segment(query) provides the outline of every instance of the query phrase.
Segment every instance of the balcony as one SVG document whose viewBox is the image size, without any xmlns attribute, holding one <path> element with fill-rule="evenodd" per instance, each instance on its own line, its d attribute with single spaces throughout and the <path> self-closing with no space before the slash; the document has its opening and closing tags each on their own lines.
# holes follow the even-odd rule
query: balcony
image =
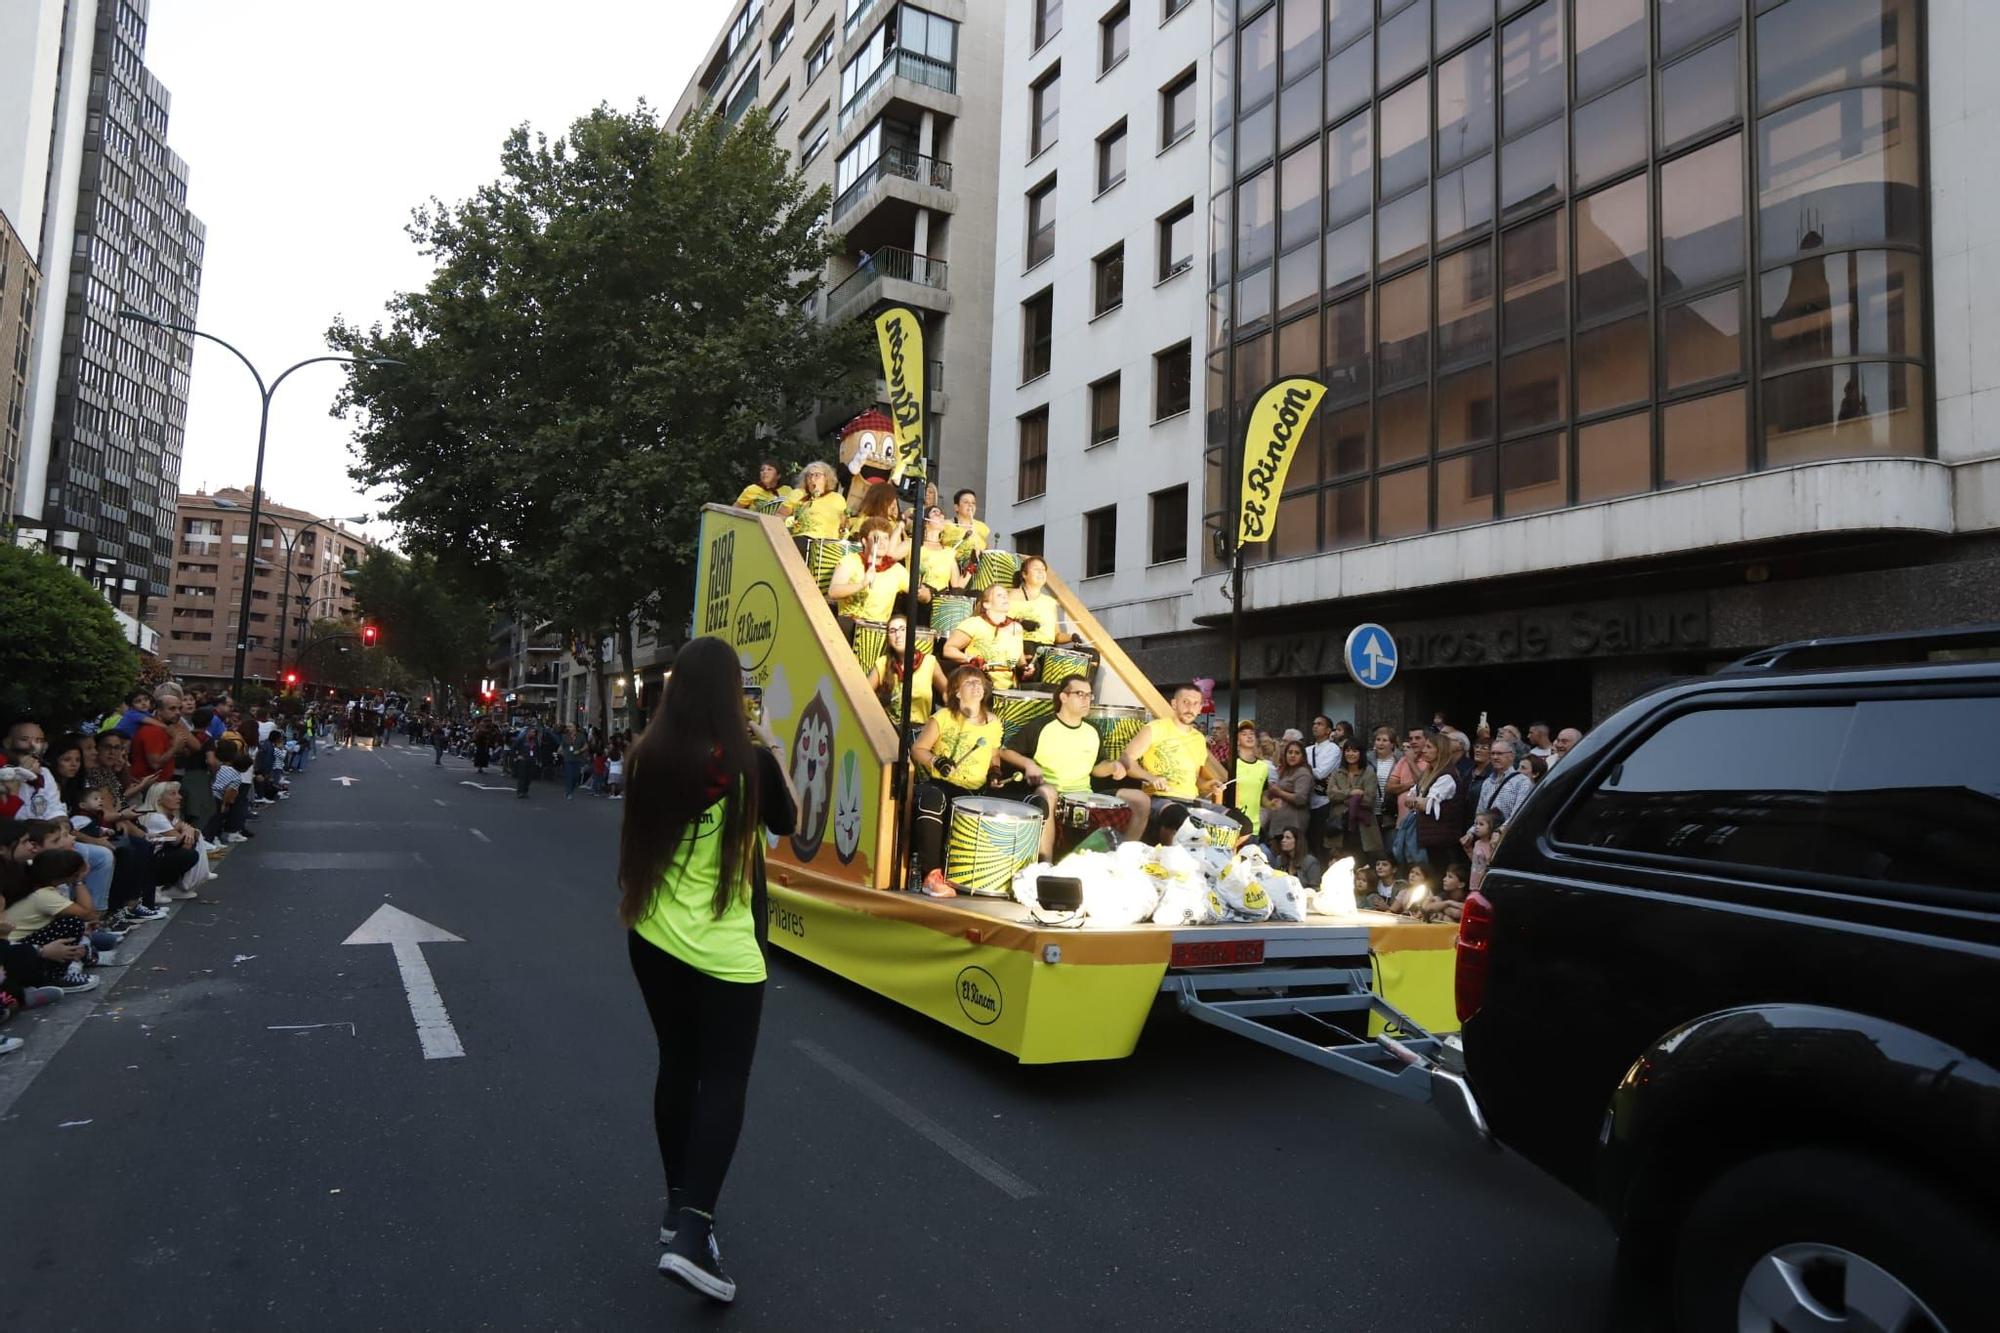
<svg viewBox="0 0 2000 1333">
<path fill-rule="evenodd" d="M 904 181 L 936 191 L 949 192 L 952 188 L 952 168 L 951 163 L 904 148 L 884 147 L 879 157 L 834 201 L 831 217 L 836 224 L 847 214 L 855 209 L 874 186 L 893 181 Z"/>
<path fill-rule="evenodd" d="M 858 123 L 865 124 L 872 119 L 878 97 L 892 81 L 898 80 L 954 98 L 952 103 L 944 103 L 920 96 L 914 100 L 930 109 L 957 115 L 955 66 L 912 51 L 899 51 L 888 54 L 874 73 L 842 107 L 837 121 L 838 130 L 843 131 Z"/>
<path fill-rule="evenodd" d="M 944 260 L 885 245 L 862 259 L 857 270 L 828 293 L 828 321 L 838 323 L 881 302 L 912 304 L 933 311 L 949 311 L 951 302 L 947 291 L 948 265 Z"/>
</svg>

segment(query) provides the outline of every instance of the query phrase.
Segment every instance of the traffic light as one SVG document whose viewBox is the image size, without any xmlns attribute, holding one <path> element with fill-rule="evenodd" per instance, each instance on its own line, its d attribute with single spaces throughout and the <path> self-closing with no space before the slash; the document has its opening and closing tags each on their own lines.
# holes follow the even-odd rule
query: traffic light
<svg viewBox="0 0 2000 1333">
<path fill-rule="evenodd" d="M 377 646 L 378 628 L 373 625 L 363 625 L 361 629 L 361 638 L 364 647 L 371 648 Z"/>
<path fill-rule="evenodd" d="M 294 689 L 298 684 L 299 680 L 299 676 L 297 672 L 292 670 L 287 670 L 283 675 L 283 683 L 287 691 Z"/>
</svg>

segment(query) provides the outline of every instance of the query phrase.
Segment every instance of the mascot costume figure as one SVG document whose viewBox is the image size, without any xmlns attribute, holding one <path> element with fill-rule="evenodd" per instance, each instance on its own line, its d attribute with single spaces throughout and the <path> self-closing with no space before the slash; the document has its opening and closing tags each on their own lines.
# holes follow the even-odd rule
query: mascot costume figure
<svg viewBox="0 0 2000 1333">
<path fill-rule="evenodd" d="M 842 428 L 838 458 L 851 477 L 847 496 L 850 511 L 858 511 L 863 497 L 871 485 L 880 482 L 900 484 L 902 474 L 897 455 L 894 424 L 886 414 L 878 410 L 871 409 L 858 415 Z"/>
</svg>

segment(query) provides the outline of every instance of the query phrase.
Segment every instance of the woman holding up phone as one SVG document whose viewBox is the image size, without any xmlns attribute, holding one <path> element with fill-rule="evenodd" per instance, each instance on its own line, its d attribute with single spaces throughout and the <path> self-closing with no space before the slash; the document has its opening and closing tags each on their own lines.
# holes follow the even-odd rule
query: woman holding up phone
<svg viewBox="0 0 2000 1333">
<path fill-rule="evenodd" d="M 627 929 L 628 954 L 656 1034 L 660 1060 L 653 1111 L 668 1193 L 659 1272 L 713 1300 L 731 1302 L 737 1288 L 724 1272 L 715 1233 L 716 1204 L 740 1134 L 764 991 L 766 900 L 762 834 L 790 835 L 796 823 L 797 799 L 775 738 L 761 722 L 749 723 L 738 653 L 719 638 L 693 640 L 678 656 L 660 707 L 629 753 L 619 862 L 620 920 Z"/>
</svg>

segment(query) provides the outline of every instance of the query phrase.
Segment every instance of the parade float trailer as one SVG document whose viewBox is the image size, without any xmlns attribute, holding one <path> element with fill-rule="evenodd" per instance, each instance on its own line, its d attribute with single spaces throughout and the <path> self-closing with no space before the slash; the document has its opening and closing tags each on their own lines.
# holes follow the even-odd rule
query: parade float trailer
<svg viewBox="0 0 2000 1333">
<path fill-rule="evenodd" d="M 1436 1031 L 1456 1028 L 1452 983 L 1456 927 L 1371 912 L 1247 924 L 1049 927 L 1009 898 L 964 896 L 941 900 L 890 890 L 897 843 L 896 728 L 871 690 L 802 550 L 777 517 L 711 504 L 704 512 L 695 603 L 695 632 L 732 642 L 750 681 L 761 688 L 765 721 L 779 741 L 801 802 L 795 833 L 767 840 L 770 942 L 1029 1064 L 1116 1059 L 1130 1054 L 1155 1003 L 1164 992 L 1194 1017 L 1404 1095 L 1426 1098 Z M 1097 707 L 1168 716 L 1165 700 L 1053 572 L 1049 582 L 1068 623 L 1098 650 Z"/>
</svg>

